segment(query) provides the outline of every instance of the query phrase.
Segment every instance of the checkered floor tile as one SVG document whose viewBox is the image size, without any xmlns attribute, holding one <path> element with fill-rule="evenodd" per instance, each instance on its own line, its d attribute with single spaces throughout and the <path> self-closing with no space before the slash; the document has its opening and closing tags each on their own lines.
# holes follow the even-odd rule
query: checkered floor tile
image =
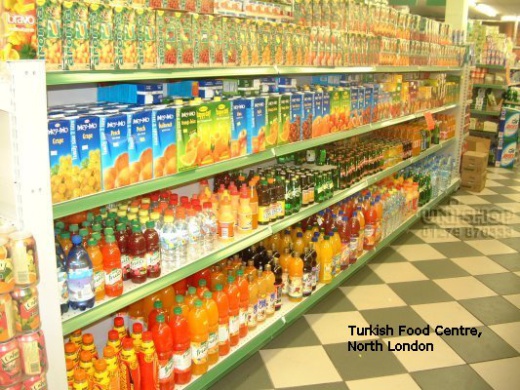
<svg viewBox="0 0 520 390">
<path fill-rule="evenodd" d="M 260 389 L 365 390 L 398 388 L 403 389 L 520 389 L 520 173 L 489 167 L 487 186 L 480 194 L 460 190 L 436 209 L 424 215 L 413 227 L 375 257 L 368 266 L 364 267 L 258 352 L 214 385 L 212 389 Z M 348 324 L 360 328 L 389 326 L 395 334 L 364 335 L 351 334 Z M 434 351 L 400 351 L 398 346 L 416 342 L 433 344 Z M 462 327 L 475 327 L 476 336 L 451 335 L 435 332 L 440 328 L 449 330 Z M 349 351 L 349 342 L 357 342 L 357 351 Z M 407 326 L 399 335 L 399 325 Z M 381 346 L 372 351 L 374 345 Z"/>
</svg>

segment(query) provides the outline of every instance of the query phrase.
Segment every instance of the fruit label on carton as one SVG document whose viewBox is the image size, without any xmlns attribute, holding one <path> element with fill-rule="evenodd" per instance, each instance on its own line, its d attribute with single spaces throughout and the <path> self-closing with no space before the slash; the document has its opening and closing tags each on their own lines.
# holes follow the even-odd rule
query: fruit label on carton
<svg viewBox="0 0 520 390">
<path fill-rule="evenodd" d="M 63 31 L 62 30 L 62 13 L 61 2 L 54 0 L 37 0 L 36 5 L 37 35 L 37 58 L 45 60 L 46 71 L 54 71 L 63 69 L 62 42 Z"/>
<path fill-rule="evenodd" d="M 232 26 L 232 30 L 236 35 L 232 36 L 228 33 L 227 40 L 231 41 L 231 40 L 235 39 L 236 44 L 237 58 L 237 65 L 242 67 L 250 65 L 250 60 L 249 33 L 245 19 L 237 18 L 232 18 L 231 21 Z"/>
<path fill-rule="evenodd" d="M 160 177 L 177 173 L 177 157 L 176 134 L 176 112 L 175 108 L 169 107 L 154 109 L 152 113 L 153 158 L 154 178 Z"/>
<path fill-rule="evenodd" d="M 340 110 L 341 100 L 340 93 L 341 93 L 338 89 L 334 88 L 328 91 L 328 97 L 330 109 L 331 132 L 339 131 L 345 129 L 340 127 Z"/>
<path fill-rule="evenodd" d="M 269 96 L 267 99 L 267 106 L 266 110 L 267 112 L 267 116 L 266 137 L 265 135 L 266 143 L 266 148 L 276 146 L 279 131 L 280 123 L 280 96 Z"/>
<path fill-rule="evenodd" d="M 137 41 L 138 67 L 141 69 L 152 69 L 157 67 L 157 34 L 155 13 L 149 9 L 139 8 L 136 10 L 137 16 Z"/>
<path fill-rule="evenodd" d="M 143 110 L 141 111 L 132 113 L 129 117 L 130 123 L 130 133 L 128 143 L 130 171 L 130 184 L 153 179 L 153 154 L 152 149 L 153 145 L 152 138 L 152 110 Z"/>
<path fill-rule="evenodd" d="M 79 167 L 74 166 L 72 154 L 71 133 L 75 124 L 74 120 L 62 118 L 64 119 L 49 120 L 48 125 L 49 152 L 50 164 L 52 202 L 57 203 L 74 198 L 79 196 L 79 184 L 76 179 L 79 172 Z"/>
<path fill-rule="evenodd" d="M 205 15 L 193 14 L 191 19 L 192 23 L 192 34 L 194 41 L 193 49 L 194 55 L 194 67 L 206 67 L 210 66 L 210 40 L 211 32 L 210 15 Z"/>
<path fill-rule="evenodd" d="M 239 43 L 237 24 L 234 18 L 224 17 L 215 19 L 221 21 L 221 37 L 223 56 L 223 66 L 236 66 L 238 61 L 237 50 Z"/>
<path fill-rule="evenodd" d="M 222 67 L 224 64 L 224 36 L 222 28 L 222 23 L 219 17 L 217 16 L 210 15 L 209 20 L 209 26 L 210 58 L 210 66 L 217 67 Z"/>
<path fill-rule="evenodd" d="M 115 45 L 115 65 L 117 69 L 136 69 L 138 64 L 137 59 L 137 31 L 136 10 L 129 7 L 116 6 L 114 9 L 114 23 Z"/>
<path fill-rule="evenodd" d="M 63 45 L 64 61 L 64 67 L 68 70 L 88 70 L 91 68 L 90 49 L 89 9 L 88 4 L 82 2 L 64 1 L 62 8 L 62 19 L 64 35 Z"/>
<path fill-rule="evenodd" d="M 93 194 L 101 191 L 101 151 L 100 128 L 100 118 L 95 115 L 85 115 L 76 119 L 75 124 L 71 134 L 73 155 L 76 155 L 79 167 L 80 192 L 79 196 L 83 196 Z"/>
<path fill-rule="evenodd" d="M 249 135 L 247 130 L 253 128 L 252 110 L 247 108 L 248 100 L 246 99 L 235 99 L 231 101 L 233 117 L 233 123 L 230 148 L 232 158 L 246 155 L 248 152 L 247 148 Z"/>
<path fill-rule="evenodd" d="M 280 96 L 280 124 L 279 129 L 278 140 L 277 144 L 282 145 L 288 143 L 290 139 L 291 123 L 291 94 L 284 94 Z"/>
<path fill-rule="evenodd" d="M 36 7 L 33 1 L 26 2 L 10 0 L 0 3 L 0 61 L 6 61 L 24 59 L 35 59 L 37 46 L 36 27 L 37 22 L 36 17 Z"/>
<path fill-rule="evenodd" d="M 263 49 L 264 38 L 261 34 L 261 28 L 258 22 L 255 20 L 248 19 L 242 26 L 246 31 L 246 41 L 248 60 L 250 66 L 257 66 L 261 64 L 263 57 L 261 57 L 263 54 L 262 47 Z"/>
<path fill-rule="evenodd" d="M 212 149 L 215 161 L 223 161 L 228 159 L 231 157 L 230 148 L 232 125 L 231 101 L 221 101 L 212 103 L 212 110 L 214 126 L 212 137 Z"/>
<path fill-rule="evenodd" d="M 266 97 L 259 97 L 257 98 L 251 98 L 247 99 L 248 104 L 246 106 L 248 110 L 252 112 L 252 122 L 253 126 L 251 127 L 252 131 L 248 140 L 248 153 L 257 153 L 266 150 L 266 143 L 265 139 L 266 135 L 267 115 L 266 108 Z"/>
<path fill-rule="evenodd" d="M 197 117 L 197 129 L 198 137 L 200 141 L 197 150 L 197 165 L 207 165 L 215 162 L 214 155 L 212 152 L 212 143 L 214 123 L 214 117 L 212 113 L 212 102 L 204 102 L 196 107 Z"/>
<path fill-rule="evenodd" d="M 97 3 L 90 3 L 89 17 L 90 31 L 91 68 L 97 70 L 107 70 L 114 69 L 115 65 L 114 52 L 114 36 L 113 13 L 113 9 L 111 6 Z"/>
<path fill-rule="evenodd" d="M 298 141 L 303 138 L 302 131 L 303 103 L 303 93 L 297 92 L 292 94 L 291 99 L 291 110 L 290 137 L 289 135 L 290 142 L 294 142 Z"/>
<path fill-rule="evenodd" d="M 320 66 L 319 47 L 319 28 L 314 26 L 315 27 L 310 28 L 310 54 L 309 52 L 310 57 L 311 65 L 316 66 Z"/>
<path fill-rule="evenodd" d="M 175 12 L 175 32 L 178 36 L 177 42 L 178 62 L 178 67 L 193 67 L 195 63 L 195 59 L 198 58 L 200 49 L 198 45 L 193 43 L 195 39 L 192 26 L 193 22 L 193 18 L 191 14 L 179 12 Z"/>
<path fill-rule="evenodd" d="M 177 109 L 177 121 L 176 125 L 177 137 L 177 166 L 179 172 L 195 169 L 197 165 L 198 148 L 200 140 L 199 139 L 197 129 L 197 107 L 193 106 L 184 106 Z"/>
<path fill-rule="evenodd" d="M 126 114 L 114 114 L 116 115 L 101 116 L 100 122 L 101 146 L 101 159 L 103 174 L 103 190 L 109 190 L 130 184 L 128 144 L 129 128 L 128 118 Z"/>
<path fill-rule="evenodd" d="M 330 132 L 330 97 L 328 92 L 324 90 L 323 95 L 322 115 L 323 121 L 325 121 L 325 134 L 331 133 Z"/>
<path fill-rule="evenodd" d="M 314 97 L 315 93 L 311 91 L 307 91 L 309 92 L 304 92 L 303 99 L 303 107 L 302 130 L 302 139 L 306 140 L 312 138 L 312 125 L 315 116 L 314 112 Z"/>
<path fill-rule="evenodd" d="M 322 90 L 316 90 L 314 93 L 314 119 L 312 122 L 312 138 L 318 137 L 322 134 L 323 110 L 323 95 L 324 95 Z"/>
<path fill-rule="evenodd" d="M 156 13 L 156 19 L 157 35 L 158 39 L 157 44 L 158 59 L 157 68 L 173 68 L 177 66 L 178 62 L 178 35 L 176 31 L 176 27 L 175 12 L 159 10 Z"/>
<path fill-rule="evenodd" d="M 286 55 L 283 50 L 283 31 L 284 25 L 280 23 L 271 23 L 271 43 L 270 41 L 271 47 L 271 58 L 274 59 L 274 64 L 280 65 L 284 65 L 284 59 Z"/>
</svg>

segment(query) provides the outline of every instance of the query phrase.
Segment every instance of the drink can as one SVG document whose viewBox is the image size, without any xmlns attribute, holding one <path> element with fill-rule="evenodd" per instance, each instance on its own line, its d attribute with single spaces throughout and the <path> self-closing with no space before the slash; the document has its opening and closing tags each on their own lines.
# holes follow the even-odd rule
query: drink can
<svg viewBox="0 0 520 390">
<path fill-rule="evenodd" d="M 43 333 L 40 329 L 39 331 L 22 335 L 18 337 L 18 343 L 22 353 L 24 373 L 29 376 L 36 376 L 45 372 L 47 367 L 47 359 L 45 347 L 45 341 Z"/>
<path fill-rule="evenodd" d="M 15 328 L 17 334 L 37 331 L 40 327 L 40 317 L 38 299 L 38 292 L 36 287 L 28 287 L 26 288 L 16 288 L 11 294 L 13 301 L 13 308 Z"/>
<path fill-rule="evenodd" d="M 14 287 L 14 272 L 12 259 L 10 253 L 8 246 L 8 239 L 0 236 L 0 293 L 8 293 L 12 291 Z"/>
<path fill-rule="evenodd" d="M 44 373 L 41 374 L 27 378 L 23 381 L 23 390 L 47 390 L 48 388 L 46 377 Z"/>
<path fill-rule="evenodd" d="M 12 386 L 19 382 L 22 376 L 22 363 L 20 349 L 16 340 L 11 340 L 7 342 L 0 344 L 0 386 Z"/>
<path fill-rule="evenodd" d="M 27 286 L 37 284 L 39 280 L 38 267 L 38 258 L 35 240 L 30 233 L 21 231 L 23 232 L 16 232 L 9 235 L 10 243 L 9 243 L 14 269 L 14 276 L 15 284 L 19 286 Z"/>
<path fill-rule="evenodd" d="M 13 303 L 10 294 L 0 294 L 0 327 L 3 331 L 0 334 L 0 342 L 4 342 L 10 340 L 15 336 L 14 329 Z"/>
<path fill-rule="evenodd" d="M 6 387 L 2 387 L 2 390 L 25 390 L 25 388 L 23 386 L 23 382 L 20 381 L 20 382 L 15 383 Z"/>
</svg>

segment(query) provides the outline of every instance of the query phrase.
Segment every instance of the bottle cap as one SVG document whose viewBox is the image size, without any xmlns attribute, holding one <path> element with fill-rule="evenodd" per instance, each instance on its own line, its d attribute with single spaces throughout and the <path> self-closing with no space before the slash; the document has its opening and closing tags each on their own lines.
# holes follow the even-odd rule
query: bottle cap
<svg viewBox="0 0 520 390">
<path fill-rule="evenodd" d="M 64 239 L 70 239 L 71 235 L 70 232 L 65 232 L 67 231 L 63 232 L 60 235 L 61 238 Z"/>
<path fill-rule="evenodd" d="M 231 275 L 229 275 L 227 279 L 228 281 L 228 283 L 233 283 L 235 281 L 235 277 Z"/>
<path fill-rule="evenodd" d="M 195 299 L 194 305 L 197 309 L 198 308 L 202 307 L 202 303 L 203 304 L 201 300 L 197 299 L 196 301 Z"/>
<path fill-rule="evenodd" d="M 297 237 L 303 237 L 303 233 L 302 232 L 298 232 L 297 235 Z"/>
<path fill-rule="evenodd" d="M 104 233 L 106 235 L 113 235 L 114 233 L 114 232 L 113 228 L 105 228 Z"/>
<path fill-rule="evenodd" d="M 72 238 L 72 243 L 75 245 L 80 245 L 82 242 L 82 237 L 78 235 L 74 235 Z"/>
<path fill-rule="evenodd" d="M 124 337 L 122 343 L 122 348 L 126 350 L 130 350 L 134 348 L 133 341 L 134 340 L 130 337 Z"/>
<path fill-rule="evenodd" d="M 155 225 L 156 224 L 152 221 L 147 221 L 146 224 L 146 228 L 149 229 L 153 229 Z"/>
<path fill-rule="evenodd" d="M 154 300 L 154 304 L 153 307 L 157 309 L 161 309 L 163 306 L 163 304 L 161 300 L 156 300 L 155 302 Z"/>
<path fill-rule="evenodd" d="M 173 311 L 175 315 L 182 315 L 182 308 L 180 307 L 175 307 Z M 206 299 L 206 296 L 205 297 Z"/>
<path fill-rule="evenodd" d="M 132 228 L 132 232 L 135 233 L 141 232 L 141 228 L 139 226 L 135 225 L 133 225 Z"/>
<path fill-rule="evenodd" d="M 148 342 L 153 341 L 153 335 L 151 331 L 144 331 L 142 335 L 142 341 L 144 342 Z"/>
<path fill-rule="evenodd" d="M 177 296 L 176 294 L 175 300 L 176 298 L 176 303 L 183 303 L 184 301 L 184 296 L 180 294 L 178 294 Z"/>
<path fill-rule="evenodd" d="M 69 231 L 72 233 L 77 232 L 79 229 L 78 224 L 71 224 L 69 227 Z"/>
<path fill-rule="evenodd" d="M 195 295 L 196 293 L 196 288 L 192 286 L 191 285 L 188 289 L 188 294 L 191 295 Z"/>
<path fill-rule="evenodd" d="M 104 358 L 108 358 L 112 357 L 116 355 L 116 350 L 111 346 L 105 346 L 103 350 L 103 356 Z"/>
<path fill-rule="evenodd" d="M 119 316 L 114 318 L 114 326 L 117 327 L 123 327 L 125 325 L 124 322 L 124 318 Z"/>
<path fill-rule="evenodd" d="M 207 281 L 204 279 L 200 279 L 198 283 L 200 287 L 205 287 L 207 285 Z"/>
<path fill-rule="evenodd" d="M 330 235 L 326 235 L 324 238 L 325 240 L 329 240 L 330 239 Z"/>
<path fill-rule="evenodd" d="M 119 334 L 117 330 L 113 329 L 110 329 L 108 333 L 108 340 L 111 341 L 119 341 Z"/>
<path fill-rule="evenodd" d="M 139 322 L 137 322 L 133 324 L 132 329 L 132 333 L 134 334 L 138 334 L 143 333 L 143 325 Z"/>
<path fill-rule="evenodd" d="M 92 238 L 89 238 L 87 244 L 88 242 L 88 246 L 95 246 L 97 243 L 96 239 Z"/>
<path fill-rule="evenodd" d="M 211 299 L 212 297 L 212 293 L 209 291 L 205 291 L 203 295 L 204 298 L 207 299 Z"/>
<path fill-rule="evenodd" d="M 92 359 L 92 353 L 89 351 L 84 350 L 80 352 L 80 356 L 79 357 L 80 361 L 85 362 L 91 361 Z"/>
<path fill-rule="evenodd" d="M 67 342 L 64 347 L 65 351 L 65 353 L 70 354 L 74 353 L 76 352 L 78 348 L 75 344 L 71 342 Z"/>
<path fill-rule="evenodd" d="M 114 243 L 115 241 L 115 237 L 113 235 L 109 235 L 105 237 L 106 244 L 107 243 Z"/>
<path fill-rule="evenodd" d="M 163 323 L 165 322 L 165 318 L 164 314 L 158 314 L 156 317 L 156 322 L 159 323 Z M 158 302 L 157 300 L 156 303 Z M 161 305 L 162 307 L 162 302 Z"/>
<path fill-rule="evenodd" d="M 223 288 L 222 284 L 217 284 L 215 288 L 216 291 L 222 291 L 223 289 Z"/>
<path fill-rule="evenodd" d="M 107 364 L 105 360 L 103 359 L 99 359 L 94 361 L 94 365 L 95 371 L 100 372 L 102 372 L 106 370 L 107 368 Z"/>
<path fill-rule="evenodd" d="M 76 368 L 74 374 L 74 381 L 77 382 L 82 382 L 86 380 L 87 378 L 87 374 L 85 370 L 80 368 Z"/>
</svg>

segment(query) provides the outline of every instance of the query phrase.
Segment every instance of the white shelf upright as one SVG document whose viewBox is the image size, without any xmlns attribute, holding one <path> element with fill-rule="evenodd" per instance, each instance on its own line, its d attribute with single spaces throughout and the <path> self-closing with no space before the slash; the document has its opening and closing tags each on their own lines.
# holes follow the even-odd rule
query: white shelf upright
<svg viewBox="0 0 520 390">
<path fill-rule="evenodd" d="M 48 152 L 46 80 L 44 61 L 29 60 L 0 63 L 0 165 L 0 216 L 14 222 L 17 227 L 32 233 L 36 241 L 39 260 L 40 281 L 38 285 L 41 325 L 45 336 L 48 361 L 47 381 L 49 390 L 67 389 L 67 384 L 57 278 L 54 240 L 52 228 L 53 222 L 50 183 L 50 172 Z"/>
</svg>

